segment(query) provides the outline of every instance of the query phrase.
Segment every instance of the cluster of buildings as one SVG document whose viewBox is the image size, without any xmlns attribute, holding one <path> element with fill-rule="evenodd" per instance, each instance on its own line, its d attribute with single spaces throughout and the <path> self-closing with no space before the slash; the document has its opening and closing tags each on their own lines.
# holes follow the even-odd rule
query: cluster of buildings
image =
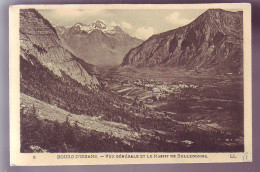
<svg viewBox="0 0 260 172">
<path fill-rule="evenodd" d="M 181 92 L 181 89 L 188 88 L 197 88 L 197 86 L 195 85 L 189 84 L 185 84 L 181 81 L 180 81 L 176 83 L 157 82 L 151 79 L 152 80 L 150 80 L 147 79 L 143 80 L 137 80 L 132 83 L 133 85 L 137 87 L 141 87 L 145 90 L 151 91 L 154 98 L 155 96 L 157 100 L 162 99 L 164 99 L 169 95 L 173 93 L 177 94 Z"/>
</svg>

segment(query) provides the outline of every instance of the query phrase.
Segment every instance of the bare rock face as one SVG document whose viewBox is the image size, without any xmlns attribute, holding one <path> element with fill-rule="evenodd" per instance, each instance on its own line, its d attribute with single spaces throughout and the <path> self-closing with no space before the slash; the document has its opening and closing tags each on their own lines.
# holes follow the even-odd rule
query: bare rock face
<svg viewBox="0 0 260 172">
<path fill-rule="evenodd" d="M 154 35 L 137 47 L 129 51 L 125 57 L 121 65 L 124 66 L 132 66 L 140 68 L 147 67 L 157 67 L 161 66 L 172 67 L 181 67 L 189 69 L 204 69 L 202 68 L 212 69 L 219 73 L 223 72 L 242 73 L 243 63 L 243 16 L 242 12 L 231 12 L 218 9 L 209 9 L 188 25 L 172 30 L 160 34 Z"/>
<path fill-rule="evenodd" d="M 121 64 L 124 57 L 129 50 L 141 44 L 142 40 L 132 37 L 126 33 L 118 26 L 109 26 L 99 20 L 95 22 L 87 25 L 80 23 L 78 23 L 73 26 L 68 27 L 60 26 L 54 26 L 58 34 L 63 40 L 66 44 L 75 54 L 86 62 L 96 65 L 117 65 Z"/>
<path fill-rule="evenodd" d="M 20 41 L 21 57 L 28 61 L 30 56 L 36 57 L 39 61 L 56 75 L 62 78 L 62 73 L 64 73 L 83 85 L 93 88 L 99 84 L 95 76 L 91 76 L 87 71 L 84 65 L 78 62 L 76 57 L 69 51 L 63 47 L 56 31 L 54 27 L 43 17 L 34 9 L 20 9 Z"/>
</svg>

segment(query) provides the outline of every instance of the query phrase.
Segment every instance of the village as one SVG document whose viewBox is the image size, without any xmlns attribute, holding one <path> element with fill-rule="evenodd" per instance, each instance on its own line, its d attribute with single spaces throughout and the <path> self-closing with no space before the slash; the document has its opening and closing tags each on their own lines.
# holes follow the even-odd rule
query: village
<svg viewBox="0 0 260 172">
<path fill-rule="evenodd" d="M 198 88 L 198 86 L 191 84 L 183 83 L 182 81 L 176 82 L 162 82 L 154 81 L 152 78 L 151 80 L 147 79 L 141 79 L 133 81 L 132 82 L 128 80 L 122 81 L 119 85 L 115 85 L 110 88 L 124 97 L 132 100 L 136 100 L 138 104 L 140 102 L 147 104 L 150 104 L 154 102 L 160 101 L 164 101 L 168 100 L 173 96 L 179 96 L 181 92 L 182 89 L 189 88 Z"/>
</svg>

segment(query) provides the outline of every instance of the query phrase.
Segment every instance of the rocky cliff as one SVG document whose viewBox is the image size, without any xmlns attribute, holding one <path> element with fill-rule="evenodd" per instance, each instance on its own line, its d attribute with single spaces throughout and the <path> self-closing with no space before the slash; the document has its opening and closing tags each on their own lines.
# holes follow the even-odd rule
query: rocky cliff
<svg viewBox="0 0 260 172">
<path fill-rule="evenodd" d="M 107 25 L 100 20 L 98 20 L 93 23 L 86 25 L 87 24 L 78 23 L 73 26 L 66 27 L 62 26 L 55 26 L 56 29 L 59 36 L 63 39 L 65 44 L 79 57 L 85 61 L 92 64 L 97 65 L 119 65 L 122 61 L 127 52 L 132 48 L 137 46 L 141 44 L 142 40 L 132 37 L 126 33 L 118 26 L 111 26 Z"/>
<path fill-rule="evenodd" d="M 99 84 L 95 76 L 87 72 L 88 65 L 80 60 L 69 51 L 62 46 L 62 42 L 59 37 L 54 27 L 43 17 L 34 9 L 20 9 L 20 54 L 22 58 L 28 61 L 33 65 L 33 61 L 30 61 L 30 57 L 36 58 L 42 65 L 46 67 L 56 75 L 63 78 L 63 73 L 67 75 L 81 84 L 86 86 L 90 88 L 94 88 Z"/>
<path fill-rule="evenodd" d="M 209 69 L 213 69 L 218 72 L 225 72 L 240 73 L 242 72 L 243 62 L 243 16 L 242 12 L 231 12 L 218 9 L 209 9 L 188 25 L 156 35 L 152 36 L 138 47 L 134 48 L 128 52 L 123 61 L 122 66 L 132 66 L 140 68 L 147 67 L 157 67 L 161 66 L 166 67 L 178 67 L 190 69 L 201 69 L 205 68 Z"/>
</svg>

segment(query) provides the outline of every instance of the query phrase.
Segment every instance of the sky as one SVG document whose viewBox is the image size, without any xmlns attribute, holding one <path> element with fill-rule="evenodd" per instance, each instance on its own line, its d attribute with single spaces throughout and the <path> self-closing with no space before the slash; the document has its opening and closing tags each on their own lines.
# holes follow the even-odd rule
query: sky
<svg viewBox="0 0 260 172">
<path fill-rule="evenodd" d="M 177 28 L 185 25 L 191 22 L 204 12 L 207 10 L 205 9 L 147 9 L 80 9 L 70 8 L 64 9 L 58 8 L 60 9 L 39 9 L 38 11 L 53 24 L 56 24 L 64 26 L 69 26 L 73 25 L 77 23 L 90 24 L 98 19 L 104 21 L 107 25 L 111 25 L 113 26 L 118 25 L 127 33 L 132 36 L 136 37 L 140 39 L 145 40 L 154 34 L 156 34 Z"/>
</svg>

